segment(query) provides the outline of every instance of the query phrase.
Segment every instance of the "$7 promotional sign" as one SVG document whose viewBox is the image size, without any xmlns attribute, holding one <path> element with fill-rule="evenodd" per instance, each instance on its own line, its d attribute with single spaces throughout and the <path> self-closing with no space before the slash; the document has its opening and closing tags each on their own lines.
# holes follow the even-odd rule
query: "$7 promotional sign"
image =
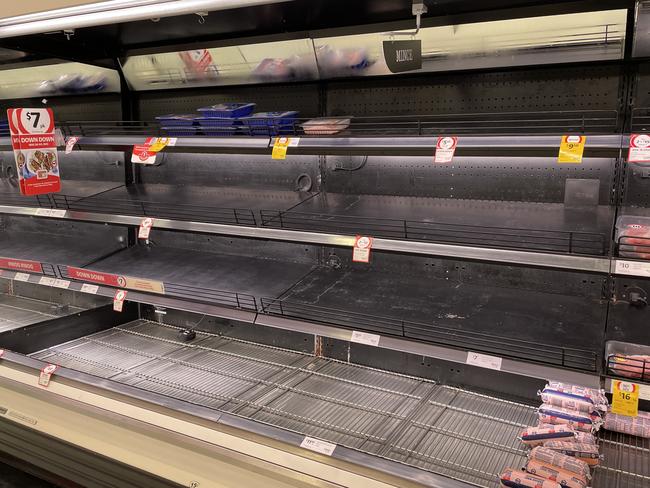
<svg viewBox="0 0 650 488">
<path fill-rule="evenodd" d="M 61 188 L 61 183 L 55 133 L 53 111 L 48 108 L 20 108 L 18 109 L 9 109 L 7 112 L 21 193 L 27 196 L 59 192 Z"/>
</svg>

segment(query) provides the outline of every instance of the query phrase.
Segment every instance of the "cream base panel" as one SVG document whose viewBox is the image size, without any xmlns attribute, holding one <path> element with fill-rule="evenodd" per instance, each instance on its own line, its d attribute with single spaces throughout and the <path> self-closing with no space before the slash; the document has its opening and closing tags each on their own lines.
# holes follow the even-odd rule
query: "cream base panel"
<svg viewBox="0 0 650 488">
<path fill-rule="evenodd" d="M 74 385 L 68 380 L 53 378 L 47 389 L 38 385 L 38 378 L 35 371 L 0 362 L 0 412 L 5 411 L 4 418 L 97 454 L 183 486 L 193 487 L 236 488 L 259 486 L 267 488 L 312 487 L 348 487 L 379 488 L 421 486 L 401 480 L 381 480 L 383 473 L 371 476 L 356 473 L 337 465 L 343 463 L 319 454 L 281 444 L 270 439 L 263 444 L 253 439 L 251 434 L 242 432 L 240 436 L 227 432 L 210 428 L 208 421 L 189 422 L 184 414 L 174 415 L 142 407 L 135 401 L 115 398 Z"/>
</svg>

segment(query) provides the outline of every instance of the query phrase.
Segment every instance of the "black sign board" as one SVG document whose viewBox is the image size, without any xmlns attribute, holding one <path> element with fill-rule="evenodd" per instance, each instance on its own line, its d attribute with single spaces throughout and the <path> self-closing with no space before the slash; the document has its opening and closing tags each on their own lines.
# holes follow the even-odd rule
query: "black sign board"
<svg viewBox="0 0 650 488">
<path fill-rule="evenodd" d="M 420 40 L 403 40 L 401 41 L 383 41 L 383 49 L 385 61 L 389 69 L 393 73 L 397 73 L 415 70 L 422 68 L 422 53 Z"/>
</svg>

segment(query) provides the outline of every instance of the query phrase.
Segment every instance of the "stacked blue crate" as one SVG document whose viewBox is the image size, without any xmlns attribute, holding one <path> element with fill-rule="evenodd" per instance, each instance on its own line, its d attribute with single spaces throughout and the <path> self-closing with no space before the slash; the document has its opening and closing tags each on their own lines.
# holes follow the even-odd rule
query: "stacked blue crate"
<svg viewBox="0 0 650 488">
<path fill-rule="evenodd" d="M 170 115 L 172 114 L 156 117 L 160 124 L 163 131 L 167 136 L 174 137 L 193 136 L 197 135 L 198 128 L 195 123 L 195 117 L 192 115 Z"/>
<path fill-rule="evenodd" d="M 295 133 L 295 128 L 298 112 L 294 111 L 287 111 L 285 112 L 262 112 L 256 113 L 242 119 L 244 123 L 248 128 L 250 135 L 267 135 L 271 136 L 280 135 L 291 135 Z"/>
<path fill-rule="evenodd" d="M 204 135 L 213 136 L 230 136 L 239 134 L 242 123 L 239 117 L 244 117 L 251 114 L 255 107 L 255 103 L 225 103 L 199 108 L 198 111 L 202 115 L 195 119 L 201 130 Z"/>
</svg>

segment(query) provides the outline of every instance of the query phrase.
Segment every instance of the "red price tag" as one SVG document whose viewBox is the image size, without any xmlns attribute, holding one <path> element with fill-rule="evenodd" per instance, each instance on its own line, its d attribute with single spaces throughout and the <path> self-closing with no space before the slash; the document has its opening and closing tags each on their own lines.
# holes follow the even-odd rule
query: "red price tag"
<svg viewBox="0 0 650 488">
<path fill-rule="evenodd" d="M 146 144 L 140 145 L 135 145 L 133 149 L 131 161 L 138 164 L 146 164 L 150 165 L 155 163 L 157 153 L 150 151 L 150 144 Z"/>
<path fill-rule="evenodd" d="M 118 312 L 122 312 L 123 308 L 123 305 L 127 295 L 127 291 L 123 290 L 117 290 L 114 296 L 113 307 L 114 311 Z"/>
<path fill-rule="evenodd" d="M 373 242 L 373 238 L 365 236 L 356 236 L 353 251 L 353 256 L 352 258 L 353 262 L 369 263 L 370 259 L 370 254 Z"/>
<path fill-rule="evenodd" d="M 148 217 L 142 220 L 140 226 L 138 236 L 139 239 L 149 240 L 150 233 L 154 223 L 153 219 Z"/>
<path fill-rule="evenodd" d="M 439 137 L 436 144 L 436 150 L 434 158 L 434 163 L 448 163 L 452 161 L 458 141 L 458 137 Z"/>
<path fill-rule="evenodd" d="M 21 194 L 29 196 L 59 192 L 61 188 L 61 182 L 54 124 L 54 118 L 52 110 L 48 108 L 21 108 L 7 110 L 12 146 L 14 151 Z"/>
<path fill-rule="evenodd" d="M 53 364 L 49 364 L 41 369 L 38 382 L 39 386 L 48 387 L 51 379 L 52 374 L 58 369 L 58 366 Z"/>
</svg>

